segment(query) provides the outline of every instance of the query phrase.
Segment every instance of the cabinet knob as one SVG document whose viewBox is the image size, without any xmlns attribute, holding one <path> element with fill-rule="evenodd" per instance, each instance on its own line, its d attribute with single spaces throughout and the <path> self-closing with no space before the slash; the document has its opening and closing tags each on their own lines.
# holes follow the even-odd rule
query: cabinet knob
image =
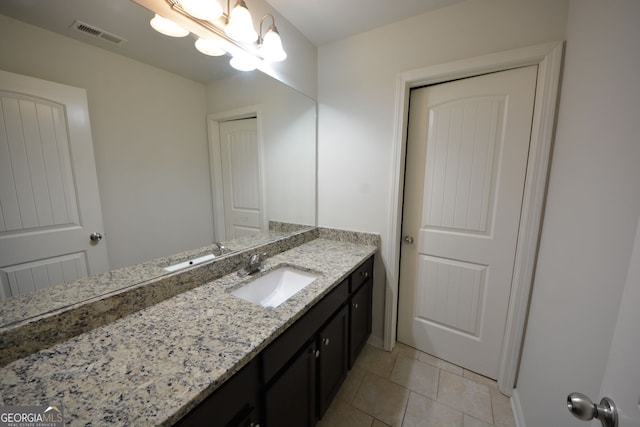
<svg viewBox="0 0 640 427">
<path fill-rule="evenodd" d="M 315 357 L 318 358 L 319 358 L 320 354 L 320 352 L 321 351 L 317 350 L 315 352 Z"/>
<path fill-rule="evenodd" d="M 367 271 L 363 271 L 365 272 L 361 272 L 361 276 L 365 279 L 367 279 L 369 276 L 369 272 Z"/>
<path fill-rule="evenodd" d="M 354 309 L 357 310 L 359 306 L 358 303 L 354 303 L 353 306 Z"/>
<path fill-rule="evenodd" d="M 328 346 L 330 342 L 329 338 L 325 338 L 324 340 L 323 338 L 323 344 L 324 342 L 325 346 Z"/>
</svg>

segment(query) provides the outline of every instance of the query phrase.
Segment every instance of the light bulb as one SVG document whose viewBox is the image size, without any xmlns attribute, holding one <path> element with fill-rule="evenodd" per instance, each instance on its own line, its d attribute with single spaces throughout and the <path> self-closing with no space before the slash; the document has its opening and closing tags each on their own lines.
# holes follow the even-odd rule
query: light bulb
<svg viewBox="0 0 640 427">
<path fill-rule="evenodd" d="M 221 56 L 226 54 L 226 51 L 222 48 L 217 40 L 211 39 L 206 39 L 200 38 L 195 42 L 195 46 L 197 50 L 206 55 L 213 56 Z"/>
<path fill-rule="evenodd" d="M 187 13 L 196 18 L 204 20 L 213 21 L 222 16 L 223 10 L 219 3 L 215 0 L 177 0 Z"/>
<path fill-rule="evenodd" d="M 275 26 L 271 26 L 264 37 L 261 46 L 258 48 L 261 55 L 266 61 L 273 62 L 279 62 L 286 59 L 287 55 L 283 48 L 280 36 Z"/>
<path fill-rule="evenodd" d="M 157 31 L 165 35 L 173 37 L 186 37 L 190 32 L 172 21 L 157 14 L 150 21 L 150 25 Z"/>
<path fill-rule="evenodd" d="M 251 71 L 256 69 L 260 62 L 260 60 L 256 57 L 247 53 L 242 52 L 238 52 L 232 57 L 230 61 L 230 65 L 235 69 L 242 71 Z"/>
<path fill-rule="evenodd" d="M 246 43 L 252 43 L 257 40 L 258 36 L 253 27 L 253 22 L 250 14 L 243 0 L 239 0 L 233 9 L 230 14 L 228 23 L 225 29 L 226 34 L 238 41 Z"/>
</svg>

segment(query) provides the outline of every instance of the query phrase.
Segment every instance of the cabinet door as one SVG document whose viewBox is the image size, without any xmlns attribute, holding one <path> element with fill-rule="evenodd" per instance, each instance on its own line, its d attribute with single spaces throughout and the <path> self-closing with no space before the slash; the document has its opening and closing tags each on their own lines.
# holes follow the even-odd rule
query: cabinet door
<svg viewBox="0 0 640 427">
<path fill-rule="evenodd" d="M 238 423 L 236 424 L 230 424 L 229 427 L 260 427 L 260 423 L 257 410 L 254 410 L 250 413 Z"/>
<path fill-rule="evenodd" d="M 265 401 L 265 418 L 267 427 L 313 427 L 316 422 L 316 405 L 315 401 L 316 397 L 315 391 L 316 383 L 316 353 L 315 342 L 311 342 L 295 357 L 291 361 L 287 368 L 273 382 L 266 392 Z"/>
<path fill-rule="evenodd" d="M 319 396 L 319 413 L 320 417 L 324 414 L 341 385 L 346 375 L 348 368 L 348 338 L 349 334 L 348 319 L 348 307 L 345 305 L 320 331 L 318 335 L 318 348 L 320 352 L 319 361 L 318 384 Z"/>
<path fill-rule="evenodd" d="M 369 278 L 352 296 L 349 301 L 350 319 L 349 367 L 351 368 L 370 335 L 372 323 L 372 280 Z"/>
</svg>

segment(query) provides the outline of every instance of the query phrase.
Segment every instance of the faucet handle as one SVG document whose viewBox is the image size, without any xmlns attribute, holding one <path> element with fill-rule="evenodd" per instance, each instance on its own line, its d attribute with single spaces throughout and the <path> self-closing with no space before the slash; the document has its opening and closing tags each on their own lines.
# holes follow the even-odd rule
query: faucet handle
<svg viewBox="0 0 640 427">
<path fill-rule="evenodd" d="M 220 255 L 226 254 L 224 253 L 228 251 L 228 249 L 225 245 L 220 242 L 216 241 L 213 241 L 212 243 L 217 246 L 220 252 Z"/>
</svg>

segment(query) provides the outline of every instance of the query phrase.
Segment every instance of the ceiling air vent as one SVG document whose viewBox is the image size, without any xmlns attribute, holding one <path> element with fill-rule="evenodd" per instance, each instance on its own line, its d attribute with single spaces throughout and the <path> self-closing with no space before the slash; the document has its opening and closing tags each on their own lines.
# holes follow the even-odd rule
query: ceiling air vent
<svg viewBox="0 0 640 427">
<path fill-rule="evenodd" d="M 99 28 L 81 21 L 76 20 L 71 26 L 70 28 L 74 30 L 99 39 L 103 40 L 112 44 L 120 45 L 128 40 L 121 37 L 103 30 Z"/>
</svg>

